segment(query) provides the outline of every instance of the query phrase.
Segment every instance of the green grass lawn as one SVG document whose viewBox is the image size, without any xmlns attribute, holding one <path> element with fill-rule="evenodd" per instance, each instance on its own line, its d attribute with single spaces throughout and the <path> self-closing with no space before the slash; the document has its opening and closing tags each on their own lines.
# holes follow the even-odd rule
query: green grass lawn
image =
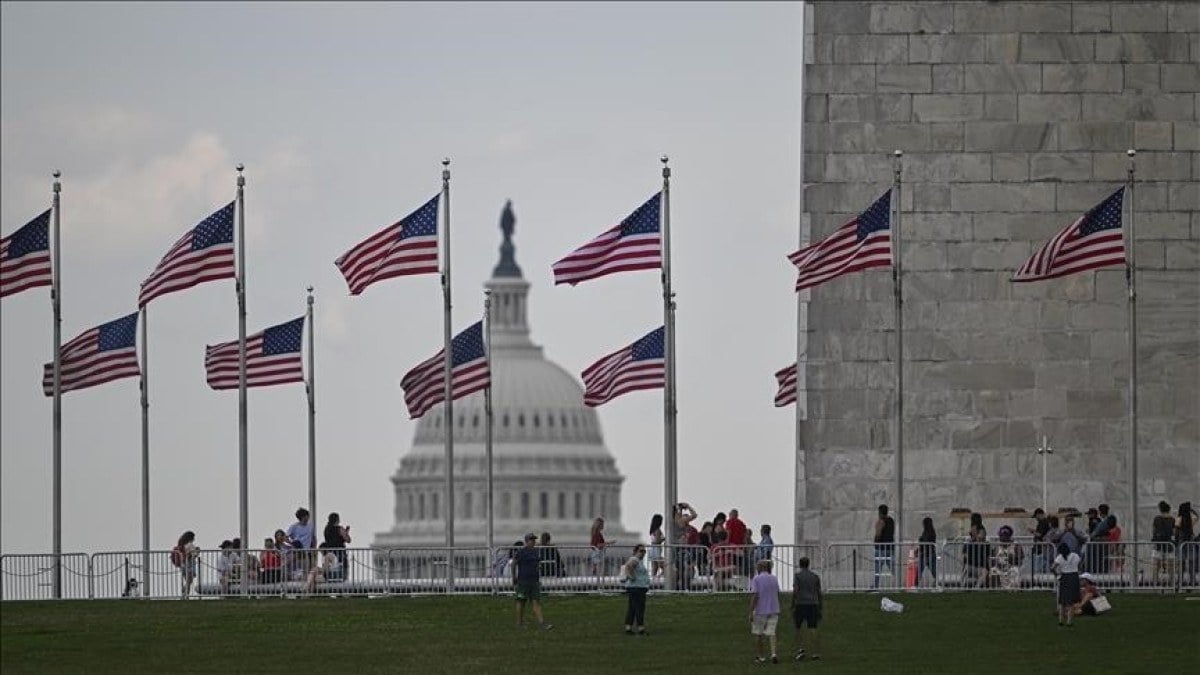
<svg viewBox="0 0 1200 675">
<path fill-rule="evenodd" d="M 678 673 L 728 673 L 761 669 L 821 671 L 827 673 L 1064 673 L 1194 673 L 1197 666 L 1196 630 L 1200 622 L 1200 597 L 1114 594 L 1114 612 L 1102 617 L 1080 617 L 1073 629 L 1058 629 L 1049 594 L 951 594 L 892 595 L 907 606 L 903 615 L 881 613 L 878 595 L 829 595 L 825 612 L 823 661 L 794 664 L 789 657 L 794 641 L 790 622 L 780 622 L 781 665 L 754 666 L 745 596 L 650 597 L 647 615 L 649 637 L 628 637 L 622 632 L 623 596 L 547 596 L 546 617 L 555 625 L 551 631 L 516 630 L 512 601 L 508 597 L 330 598 L 193 601 L 106 601 L 15 603 L 0 604 L 0 666 L 6 675 L 28 672 L 257 672 Z"/>
</svg>

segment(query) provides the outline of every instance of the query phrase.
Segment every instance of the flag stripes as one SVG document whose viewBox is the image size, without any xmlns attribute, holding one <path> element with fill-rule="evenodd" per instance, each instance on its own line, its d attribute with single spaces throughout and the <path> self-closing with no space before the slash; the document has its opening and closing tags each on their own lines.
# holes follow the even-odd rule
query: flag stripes
<svg viewBox="0 0 1200 675">
<path fill-rule="evenodd" d="M 1123 187 L 1060 232 L 1035 252 L 1016 273 L 1011 281 L 1024 282 L 1048 279 L 1113 265 L 1124 265 L 1126 261 L 1122 225 Z"/>
<path fill-rule="evenodd" d="M 665 384 L 665 363 L 664 328 L 660 327 L 630 345 L 603 357 L 581 373 L 585 385 L 584 404 L 593 407 L 598 406 L 626 393 L 639 390 L 663 388 Z"/>
<path fill-rule="evenodd" d="M 28 289 L 52 284 L 52 264 L 49 237 L 49 223 L 52 210 L 48 209 L 7 237 L 0 239 L 0 297 L 11 295 Z"/>
<path fill-rule="evenodd" d="M 660 211 L 661 193 L 657 193 L 620 223 L 574 251 L 553 265 L 555 284 L 574 284 L 614 273 L 662 267 L 662 252 L 660 230 Z"/>
<path fill-rule="evenodd" d="M 259 387 L 304 382 L 301 347 L 305 316 L 296 319 L 264 330 L 246 338 L 246 387 Z M 205 366 L 207 383 L 213 390 L 237 389 L 239 385 L 239 341 L 234 341 L 206 347 Z"/>
<path fill-rule="evenodd" d="M 140 375 L 137 358 L 136 343 L 137 312 L 83 332 L 60 349 L 60 391 L 64 392 L 92 387 L 118 379 Z M 46 396 L 53 396 L 54 363 L 44 364 L 43 391 Z"/>
<path fill-rule="evenodd" d="M 796 402 L 797 398 L 797 365 L 793 364 L 775 373 L 775 377 L 779 387 L 774 399 L 775 407 L 783 407 Z"/>
<path fill-rule="evenodd" d="M 351 295 L 358 295 L 368 286 L 378 281 L 401 276 L 438 273 L 438 249 L 437 214 L 440 195 L 436 195 L 423 206 L 391 226 L 373 235 L 338 258 L 334 263 L 347 281 Z"/>
<path fill-rule="evenodd" d="M 789 256 L 789 260 L 798 267 L 798 277 L 795 287 L 796 291 L 815 286 L 842 275 L 874 267 L 889 267 L 892 263 L 890 235 L 890 203 L 891 191 L 889 190 L 865 211 L 821 241 L 803 248 Z"/>
<path fill-rule="evenodd" d="M 204 282 L 236 277 L 233 216 L 236 202 L 232 202 L 211 215 L 180 238 L 164 256 L 150 275 L 142 284 L 138 299 L 140 308 L 159 296 L 186 289 Z"/>
<path fill-rule="evenodd" d="M 482 320 L 455 336 L 451 342 L 451 397 L 455 400 L 486 388 L 491 385 L 489 362 L 484 348 Z M 406 404 L 412 418 L 419 418 L 435 405 L 444 402 L 444 349 L 404 374 L 401 382 Z"/>
</svg>

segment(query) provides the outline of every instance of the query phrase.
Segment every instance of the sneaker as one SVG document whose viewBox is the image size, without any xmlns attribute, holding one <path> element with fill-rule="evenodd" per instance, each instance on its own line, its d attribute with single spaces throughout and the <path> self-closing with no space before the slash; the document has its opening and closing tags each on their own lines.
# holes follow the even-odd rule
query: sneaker
<svg viewBox="0 0 1200 675">
<path fill-rule="evenodd" d="M 802 649 L 800 649 L 795 652 L 794 659 L 795 661 L 799 661 L 803 660 L 805 656 L 805 651 Z"/>
<path fill-rule="evenodd" d="M 760 656 L 756 656 L 754 659 L 754 663 L 760 665 L 767 663 L 765 658 Z"/>
<path fill-rule="evenodd" d="M 546 622 L 544 622 L 540 624 L 540 628 L 543 630 L 547 631 L 553 628 L 553 624 Z"/>
<path fill-rule="evenodd" d="M 812 660 L 820 660 L 821 658 L 820 654 L 813 654 L 811 657 Z"/>
<path fill-rule="evenodd" d="M 778 656 L 773 654 L 770 659 L 772 664 L 778 664 L 779 662 Z"/>
</svg>

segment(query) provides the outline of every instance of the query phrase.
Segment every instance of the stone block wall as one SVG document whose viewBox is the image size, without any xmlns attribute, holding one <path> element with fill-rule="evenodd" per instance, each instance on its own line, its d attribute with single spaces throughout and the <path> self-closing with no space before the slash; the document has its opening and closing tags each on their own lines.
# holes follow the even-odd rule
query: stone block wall
<svg viewBox="0 0 1200 675">
<path fill-rule="evenodd" d="M 1200 501 L 1200 4 L 1189 2 L 813 2 L 806 17 L 805 204 L 811 241 L 825 236 L 872 202 L 892 184 L 892 151 L 903 150 L 903 178 L 905 537 L 916 538 L 922 516 L 932 516 L 942 535 L 955 533 L 948 514 L 956 507 L 985 511 L 1041 505 L 1041 460 L 1034 450 L 1044 434 L 1054 451 L 1049 463 L 1049 507 L 1111 504 L 1129 538 L 1129 356 L 1124 269 L 1110 268 L 1043 282 L 1011 284 L 1012 273 L 1041 244 L 1124 183 L 1128 148 L 1138 150 L 1134 204 L 1138 295 L 1139 527 L 1145 539 L 1156 502 Z M 797 472 L 797 541 L 862 540 L 870 535 L 876 505 L 895 502 L 892 416 L 896 350 L 890 271 L 872 269 L 813 288 L 807 311 L 806 407 Z"/>
</svg>

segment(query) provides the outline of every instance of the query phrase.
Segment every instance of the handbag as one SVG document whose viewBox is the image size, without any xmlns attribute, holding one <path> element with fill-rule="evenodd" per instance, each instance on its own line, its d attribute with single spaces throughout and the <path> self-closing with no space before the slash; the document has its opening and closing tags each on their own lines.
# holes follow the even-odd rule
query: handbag
<svg viewBox="0 0 1200 675">
<path fill-rule="evenodd" d="M 1091 603 L 1097 614 L 1101 614 L 1110 611 L 1112 608 L 1106 596 L 1099 596 L 1092 599 Z"/>
</svg>

